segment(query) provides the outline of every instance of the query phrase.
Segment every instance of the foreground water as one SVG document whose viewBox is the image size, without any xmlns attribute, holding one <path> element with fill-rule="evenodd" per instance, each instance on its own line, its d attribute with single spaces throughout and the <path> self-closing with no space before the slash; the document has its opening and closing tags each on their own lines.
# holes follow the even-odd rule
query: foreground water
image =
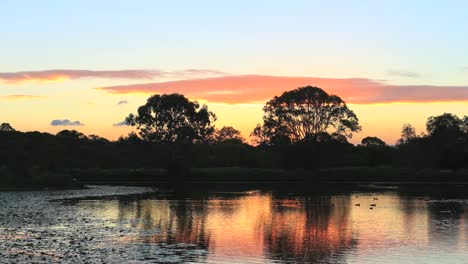
<svg viewBox="0 0 468 264">
<path fill-rule="evenodd" d="M 299 186 L 256 187 L 249 186 L 193 186 L 172 190 L 129 187 L 91 186 L 89 190 L 71 191 L 0 192 L 0 263 L 48 263 L 52 262 L 87 263 L 341 263 L 466 263 L 468 256 L 468 195 L 466 185 L 440 186 L 429 187 L 425 186 L 361 186 L 345 188 L 341 186 L 322 186 L 315 188 Z"/>
</svg>

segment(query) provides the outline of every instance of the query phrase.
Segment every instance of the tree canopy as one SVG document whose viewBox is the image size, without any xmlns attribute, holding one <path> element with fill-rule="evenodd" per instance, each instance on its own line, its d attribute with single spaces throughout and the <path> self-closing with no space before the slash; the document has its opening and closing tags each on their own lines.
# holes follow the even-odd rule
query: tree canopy
<svg viewBox="0 0 468 264">
<path fill-rule="evenodd" d="M 387 144 L 384 141 L 377 137 L 369 136 L 362 139 L 361 144 L 364 146 L 384 146 Z"/>
<path fill-rule="evenodd" d="M 345 102 L 338 96 L 329 94 L 320 88 L 310 86 L 306 86 L 291 91 L 285 92 L 280 96 L 276 96 L 265 104 L 264 108 L 263 125 L 258 124 L 253 133 L 258 143 L 277 144 L 293 142 L 310 141 L 318 141 L 324 134 L 328 134 L 333 138 L 341 140 L 352 137 L 352 132 L 357 132 L 361 130 L 358 119 L 354 112 L 348 108 Z"/>
<path fill-rule="evenodd" d="M 212 124 L 216 119 L 215 114 L 209 111 L 206 105 L 201 106 L 195 101 L 190 101 L 183 95 L 174 93 L 172 94 L 154 95 L 147 99 L 146 104 L 139 107 L 137 115 L 131 114 L 126 118 L 126 122 L 132 126 L 136 126 L 139 136 L 145 141 L 161 143 L 202 143 L 208 141 L 214 132 L 214 125 Z"/>
<path fill-rule="evenodd" d="M 463 118 L 459 118 L 456 114 L 445 113 L 438 116 L 433 116 L 429 117 L 426 123 L 426 129 L 428 133 L 428 137 L 432 140 L 433 144 L 448 146 L 453 147 L 453 144 L 464 143 L 468 143 L 468 116 L 464 116 Z"/>
<path fill-rule="evenodd" d="M 65 139 L 74 141 L 87 140 L 88 138 L 86 135 L 78 131 L 74 130 L 63 130 L 56 133 L 57 137 Z"/>
<path fill-rule="evenodd" d="M 447 113 L 437 116 L 432 116 L 428 118 L 426 125 L 426 129 L 430 136 L 457 136 L 464 132 L 466 124 L 468 118 L 466 115 L 463 120 L 457 116 L 453 114 Z"/>
<path fill-rule="evenodd" d="M 407 143 L 413 139 L 417 138 L 415 129 L 411 124 L 407 123 L 403 125 L 400 138 L 397 142 L 397 144 L 403 144 Z"/>
<path fill-rule="evenodd" d="M 15 132 L 16 130 L 8 123 L 4 123 L 0 124 L 0 132 Z"/>
<path fill-rule="evenodd" d="M 231 126 L 225 126 L 215 132 L 214 138 L 216 142 L 244 143 L 244 139 L 242 136 L 240 131 L 236 129 Z"/>
</svg>

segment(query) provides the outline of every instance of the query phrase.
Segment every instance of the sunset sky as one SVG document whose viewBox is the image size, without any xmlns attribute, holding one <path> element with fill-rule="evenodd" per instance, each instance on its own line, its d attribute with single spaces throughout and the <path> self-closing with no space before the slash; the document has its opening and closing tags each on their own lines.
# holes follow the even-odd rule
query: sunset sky
<svg viewBox="0 0 468 264">
<path fill-rule="evenodd" d="M 284 91 L 307 85 L 317 86 L 344 99 L 360 119 L 363 130 L 350 141 L 357 144 L 364 136 L 377 136 L 390 144 L 394 144 L 404 123 L 412 123 L 420 134 L 428 116 L 449 112 L 462 116 L 468 114 L 468 1 L 461 1 L 394 1 L 241 1 L 115 1 L 45 1 L 5 0 L 0 5 L 0 122 L 7 122 L 20 131 L 41 131 L 55 133 L 63 129 L 75 129 L 87 134 L 96 134 L 113 140 L 129 132 L 131 128 L 119 125 L 129 113 L 135 112 L 151 94 L 178 92 L 205 104 L 218 115 L 217 127 L 231 125 L 241 130 L 246 138 L 261 120 L 263 103 Z"/>
</svg>

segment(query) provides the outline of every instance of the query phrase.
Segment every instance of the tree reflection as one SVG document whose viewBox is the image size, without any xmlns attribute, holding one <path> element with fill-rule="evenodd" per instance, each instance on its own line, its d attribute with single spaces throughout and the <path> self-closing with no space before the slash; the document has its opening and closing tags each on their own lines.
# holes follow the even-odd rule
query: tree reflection
<svg viewBox="0 0 468 264">
<path fill-rule="evenodd" d="M 242 195 L 222 194 L 207 196 L 206 199 L 194 200 L 178 197 L 174 200 L 156 200 L 152 199 L 131 201 L 121 200 L 116 207 L 117 211 L 118 222 L 129 227 L 139 229 L 141 236 L 136 238 L 125 238 L 146 243 L 189 244 L 205 249 L 222 257 L 236 256 L 312 262 L 326 259 L 335 254 L 334 261 L 342 261 L 335 256 L 343 256 L 342 251 L 352 248 L 356 243 L 353 239 L 349 223 L 349 197 L 322 197 L 294 198 L 274 197 L 271 193 L 255 192 L 247 192 Z"/>
<path fill-rule="evenodd" d="M 454 201 L 436 201 L 429 204 L 428 211 L 430 218 L 428 229 L 428 233 L 429 243 L 434 244 L 443 245 L 452 248 L 457 248 L 459 241 L 458 237 L 460 237 L 460 229 L 463 228 L 463 222 L 466 216 L 464 214 L 464 206 L 460 202 Z"/>
<path fill-rule="evenodd" d="M 344 197 L 318 197 L 312 198 L 289 200 L 284 199 L 277 201 L 274 207 L 271 221 L 265 233 L 269 253 L 275 258 L 279 258 L 285 260 L 292 260 L 311 263 L 330 258 L 331 254 L 336 254 L 333 260 L 335 263 L 343 261 L 344 254 L 337 254 L 352 247 L 357 242 L 353 240 L 350 228 L 348 227 L 349 221 L 349 207 L 345 205 L 349 203 L 349 199 Z"/>
<path fill-rule="evenodd" d="M 173 192 L 166 196 L 149 197 L 132 199 L 125 198 L 103 202 L 99 201 L 100 206 L 87 209 L 102 212 L 102 217 L 109 219 L 117 226 L 116 230 L 124 230 L 117 242 L 132 245 L 157 245 L 166 255 L 165 246 L 176 247 L 182 244 L 195 249 L 204 249 L 201 255 L 193 257 L 183 249 L 178 252 L 192 262 L 222 262 L 230 260 L 265 262 L 271 261 L 308 263 L 377 262 L 388 262 L 395 254 L 413 260 L 425 260 L 436 248 L 438 252 L 466 252 L 467 224 L 466 195 L 463 188 L 445 189 L 438 185 L 416 190 L 407 186 L 397 190 L 353 192 L 341 191 L 330 196 L 329 188 L 321 190 L 307 188 L 261 189 L 236 189 L 230 192 L 224 189 L 215 191 L 188 189 L 181 193 Z M 456 259 L 465 255 L 448 255 L 449 259 Z M 141 255 L 147 247 L 142 247 Z"/>
</svg>

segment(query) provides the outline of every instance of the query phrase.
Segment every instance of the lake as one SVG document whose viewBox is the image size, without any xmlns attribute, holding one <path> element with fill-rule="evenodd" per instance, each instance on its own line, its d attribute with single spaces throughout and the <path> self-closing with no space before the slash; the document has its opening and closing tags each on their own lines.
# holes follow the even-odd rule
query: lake
<svg viewBox="0 0 468 264">
<path fill-rule="evenodd" d="M 316 186 L 284 185 L 264 186 L 224 184 L 191 184 L 187 186 L 174 188 L 162 187 L 156 188 L 105 186 L 92 186 L 85 190 L 13 192 L 0 192 L 0 263 L 48 263 L 53 262 L 120 263 L 124 262 L 137 263 L 466 263 L 468 256 L 468 185 L 326 185 Z"/>
</svg>

